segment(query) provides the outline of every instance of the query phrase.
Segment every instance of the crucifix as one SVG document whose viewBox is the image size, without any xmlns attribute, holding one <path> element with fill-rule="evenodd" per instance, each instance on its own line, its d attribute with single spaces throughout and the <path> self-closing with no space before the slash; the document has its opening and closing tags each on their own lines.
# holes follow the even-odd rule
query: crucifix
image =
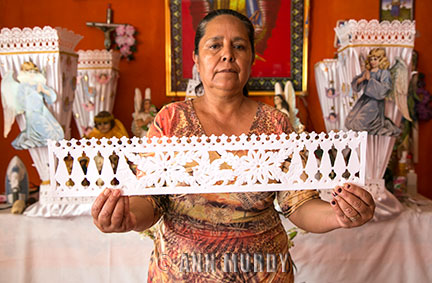
<svg viewBox="0 0 432 283">
<path fill-rule="evenodd" d="M 113 11 L 111 8 L 111 4 L 108 4 L 107 12 L 106 17 L 106 21 L 105 23 L 95 22 L 87 22 L 86 25 L 90 27 L 95 27 L 99 29 L 104 32 L 104 45 L 106 50 L 110 50 L 112 44 L 111 39 L 111 33 L 119 26 L 123 24 L 117 24 L 113 23 Z"/>
</svg>

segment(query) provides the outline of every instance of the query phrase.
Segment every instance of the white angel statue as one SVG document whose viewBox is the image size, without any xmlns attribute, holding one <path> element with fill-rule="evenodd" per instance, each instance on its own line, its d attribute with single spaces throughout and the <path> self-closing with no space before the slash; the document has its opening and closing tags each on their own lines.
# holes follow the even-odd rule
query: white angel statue
<svg viewBox="0 0 432 283">
<path fill-rule="evenodd" d="M 136 88 L 135 91 L 134 101 L 135 111 L 132 115 L 133 116 L 133 120 L 132 124 L 131 129 L 134 135 L 138 137 L 142 137 L 146 136 L 147 132 L 155 117 L 157 112 L 156 108 L 151 102 L 151 89 L 147 88 L 145 91 L 145 97 L 143 101 L 141 92 L 139 88 Z"/>
<path fill-rule="evenodd" d="M 2 101 L 4 112 L 4 136 L 7 137 L 15 120 L 16 115 L 22 114 L 25 116 L 26 126 L 11 144 L 16 149 L 26 149 L 47 146 L 47 139 L 59 140 L 64 138 L 64 133 L 62 127 L 47 108 L 44 102 L 51 104 L 56 101 L 57 96 L 54 90 L 46 85 L 46 79 L 35 64 L 31 62 L 24 62 L 21 66 L 21 70 L 17 76 L 18 82 L 13 78 L 13 72 L 7 72 L 1 83 L 1 89 Z"/>
<path fill-rule="evenodd" d="M 299 133 L 303 132 L 305 128 L 303 124 L 302 124 L 297 116 L 298 110 L 296 107 L 296 102 L 295 91 L 291 82 L 292 81 L 288 81 L 285 85 L 284 91 L 282 96 L 282 88 L 280 83 L 278 81 L 275 85 L 275 91 L 274 102 L 275 108 L 286 114 L 290 119 L 291 124 L 296 132 Z"/>
</svg>

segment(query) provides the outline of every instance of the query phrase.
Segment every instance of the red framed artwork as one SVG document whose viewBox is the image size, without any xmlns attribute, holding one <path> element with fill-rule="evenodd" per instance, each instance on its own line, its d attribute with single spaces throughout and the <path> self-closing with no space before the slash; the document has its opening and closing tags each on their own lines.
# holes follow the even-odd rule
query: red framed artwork
<svg viewBox="0 0 432 283">
<path fill-rule="evenodd" d="M 250 95 L 273 95 L 275 82 L 291 80 L 297 93 L 304 95 L 307 91 L 307 45 L 309 13 L 309 0 L 248 0 L 244 1 L 216 0 L 166 0 L 166 46 L 167 96 L 184 96 L 188 81 L 192 77 L 194 37 L 196 27 L 202 18 L 211 10 L 221 8 L 228 8 L 237 10 L 250 18 L 255 27 L 255 41 L 256 56 L 248 86 Z"/>
</svg>

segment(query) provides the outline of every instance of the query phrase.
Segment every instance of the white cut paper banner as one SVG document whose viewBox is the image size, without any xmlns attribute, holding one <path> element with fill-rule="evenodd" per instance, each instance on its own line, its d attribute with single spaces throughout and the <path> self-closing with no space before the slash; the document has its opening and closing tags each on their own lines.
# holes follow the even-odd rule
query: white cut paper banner
<svg viewBox="0 0 432 283">
<path fill-rule="evenodd" d="M 270 191 L 309 189 L 329 189 L 346 182 L 364 185 L 365 177 L 367 132 L 348 132 L 313 133 L 249 136 L 221 136 L 142 138 L 105 139 L 49 141 L 49 155 L 51 190 L 48 197 L 58 198 L 67 197 L 81 197 L 96 196 L 106 187 L 122 189 L 124 195 L 138 195 L 235 192 Z"/>
</svg>

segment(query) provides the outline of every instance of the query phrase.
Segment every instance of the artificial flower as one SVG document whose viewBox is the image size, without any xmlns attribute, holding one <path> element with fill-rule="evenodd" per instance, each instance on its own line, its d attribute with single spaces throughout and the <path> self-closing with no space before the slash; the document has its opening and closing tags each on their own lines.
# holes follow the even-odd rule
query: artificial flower
<svg viewBox="0 0 432 283">
<path fill-rule="evenodd" d="M 136 42 L 135 38 L 136 30 L 133 26 L 129 25 L 121 25 L 116 28 L 115 41 L 117 48 L 120 52 L 122 58 L 127 58 L 127 60 L 132 60 L 134 59 L 133 54 L 136 50 Z"/>
</svg>

